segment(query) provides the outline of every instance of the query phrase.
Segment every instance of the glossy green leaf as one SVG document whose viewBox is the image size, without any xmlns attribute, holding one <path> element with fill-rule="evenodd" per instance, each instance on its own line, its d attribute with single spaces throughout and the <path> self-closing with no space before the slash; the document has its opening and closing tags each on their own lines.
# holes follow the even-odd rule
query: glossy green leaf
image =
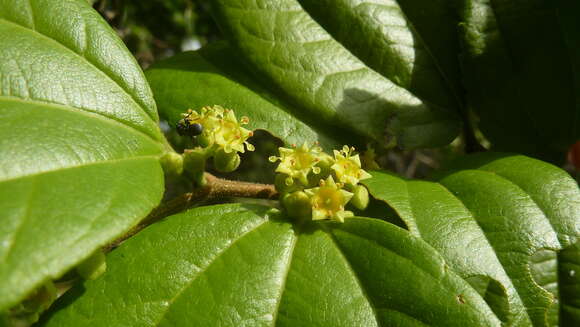
<svg viewBox="0 0 580 327">
<path fill-rule="evenodd" d="M 28 1 L 0 0 L 0 152 L 0 304 L 0 311 L 16 304 L 37 287 L 47 281 L 58 277 L 102 246 L 134 225 L 158 203 L 163 191 L 163 175 L 157 158 L 164 152 L 163 138 L 157 126 L 157 114 L 151 92 L 141 71 L 123 44 L 98 14 L 83 0 L 32 0 Z"/>
<path fill-rule="evenodd" d="M 386 172 L 372 172 L 374 178 L 364 181 L 372 195 L 390 205 L 407 224 L 411 233 L 421 237 L 439 251 L 459 274 L 474 285 L 482 280 L 494 280 L 502 287 L 484 288 L 484 295 L 498 316 L 513 325 L 527 326 L 532 323 L 537 326 L 545 325 L 552 302 L 552 298 L 558 295 L 558 270 L 555 251 L 572 246 L 580 238 L 580 192 L 576 183 L 563 171 L 551 165 L 528 157 L 502 154 L 488 153 L 470 156 L 455 164 L 455 169 L 441 174 L 437 182 L 407 180 Z M 557 305 L 549 314 L 551 322 L 557 317 Z M 568 295 L 568 299 L 559 300 L 575 302 L 574 295 Z M 507 311 L 501 298 L 507 302 Z"/>
<path fill-rule="evenodd" d="M 459 64 L 456 57 L 459 50 L 456 29 L 457 19 L 449 2 L 444 0 L 424 1 L 420 0 L 402 1 L 389 0 L 385 1 L 351 0 L 298 0 L 302 6 L 331 36 L 372 69 L 426 101 L 442 107 L 458 110 L 461 105 L 460 89 Z"/>
<path fill-rule="evenodd" d="M 234 110 L 238 116 L 251 116 L 248 128 L 265 130 L 284 141 L 287 145 L 307 142 L 311 144 L 318 140 L 326 148 L 330 150 L 338 146 L 333 140 L 316 131 L 291 114 L 291 106 L 261 85 L 245 67 L 244 63 L 240 61 L 233 48 L 224 43 L 215 43 L 199 51 L 182 53 L 166 60 L 157 63 L 147 70 L 146 75 L 153 90 L 160 114 L 165 119 L 173 126 L 181 118 L 181 114 L 189 108 L 198 109 L 205 106 L 218 104 Z"/>
<path fill-rule="evenodd" d="M 461 37 L 464 45 L 462 56 L 467 92 L 470 102 L 480 117 L 482 131 L 498 150 L 522 152 L 562 162 L 568 147 L 580 138 L 580 21 L 577 14 L 580 10 L 580 2 L 568 0 L 490 1 L 484 0 L 462 0 L 459 12 L 463 21 L 461 25 Z"/>
<path fill-rule="evenodd" d="M 558 254 L 558 279 L 560 286 L 559 290 L 560 308 L 560 321 L 562 322 L 561 326 L 575 326 L 580 325 L 580 243 L 576 243 L 576 244 L 565 249 Z"/>
<path fill-rule="evenodd" d="M 421 29 L 410 30 L 409 17 L 424 19 L 419 6 L 409 4 L 407 9 L 413 14 L 408 17 L 394 0 L 380 6 L 374 1 L 341 1 L 325 7 L 324 2 L 288 0 L 272 1 L 248 1 L 218 0 L 215 4 L 215 14 L 218 22 L 238 52 L 261 80 L 294 105 L 291 110 L 301 117 L 307 117 L 309 123 L 356 137 L 384 142 L 384 136 L 395 136 L 399 145 L 408 148 L 435 146 L 449 143 L 458 133 L 458 121 L 456 111 L 459 100 L 455 94 L 456 74 L 440 56 L 446 47 L 455 48 L 456 44 L 441 37 L 427 42 L 421 39 L 419 31 L 428 30 L 427 23 L 418 23 Z M 429 13 L 446 17 L 444 3 L 440 1 L 430 6 L 439 8 Z M 372 48 L 367 51 L 359 47 L 361 42 Z M 454 25 L 450 21 L 445 29 Z M 429 51 L 432 45 L 437 51 Z"/>
<path fill-rule="evenodd" d="M 343 224 L 324 222 L 297 227 L 269 208 L 251 205 L 230 204 L 198 208 L 171 217 L 150 227 L 124 243 L 107 257 L 108 270 L 100 279 L 90 281 L 66 294 L 60 301 L 60 307 L 47 316 L 43 326 L 86 326 L 91 325 L 114 326 L 342 326 L 496 326 L 500 324 L 478 293 L 452 271 L 429 245 L 403 230 L 380 220 L 354 217 Z"/>
</svg>

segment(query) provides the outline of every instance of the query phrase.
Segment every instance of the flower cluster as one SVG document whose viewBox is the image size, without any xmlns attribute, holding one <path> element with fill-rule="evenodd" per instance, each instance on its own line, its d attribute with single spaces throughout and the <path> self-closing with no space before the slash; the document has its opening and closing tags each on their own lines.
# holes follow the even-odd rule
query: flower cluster
<svg viewBox="0 0 580 327">
<path fill-rule="evenodd" d="M 246 151 L 254 151 L 254 146 L 247 141 L 253 134 L 253 132 L 241 126 L 248 124 L 249 120 L 245 115 L 238 121 L 233 110 L 227 109 L 218 105 L 202 107 L 199 112 L 189 109 L 186 113 L 182 114 L 183 118 L 177 123 L 177 130 L 179 134 L 193 137 L 197 147 L 184 152 L 184 169 L 190 173 L 199 184 L 204 184 L 203 178 L 202 178 L 206 160 L 213 157 L 214 168 L 219 171 L 224 172 L 230 172 L 235 170 L 239 165 L 241 160 L 238 153 L 243 153 Z"/>
<path fill-rule="evenodd" d="M 254 134 L 251 131 L 241 126 L 249 123 L 248 117 L 244 116 L 238 121 L 233 110 L 224 108 L 218 105 L 211 106 L 202 107 L 199 113 L 190 109 L 186 113 L 182 114 L 183 119 L 178 122 L 178 126 L 193 126 L 197 124 L 201 126 L 201 132 L 198 138 L 198 143 L 203 147 L 207 148 L 212 147 L 216 150 L 220 149 L 227 153 L 236 152 L 245 153 L 244 145 L 249 152 L 254 150 L 253 145 L 246 140 Z"/>
<path fill-rule="evenodd" d="M 362 169 L 359 155 L 354 153 L 354 148 L 345 145 L 341 151 L 334 150 L 334 158 L 323 152 L 318 145 L 309 146 L 304 143 L 301 147 L 279 148 L 280 157 L 273 156 L 269 158 L 271 162 L 280 162 L 276 170 L 276 187 L 281 195 L 282 205 L 289 215 L 298 218 L 309 217 L 313 220 L 330 219 L 343 222 L 345 218 L 353 216 L 353 212 L 345 210 L 345 206 L 349 203 L 360 209 L 364 209 L 368 203 L 368 192 L 364 186 L 359 185 L 359 181 L 372 177 Z"/>
</svg>

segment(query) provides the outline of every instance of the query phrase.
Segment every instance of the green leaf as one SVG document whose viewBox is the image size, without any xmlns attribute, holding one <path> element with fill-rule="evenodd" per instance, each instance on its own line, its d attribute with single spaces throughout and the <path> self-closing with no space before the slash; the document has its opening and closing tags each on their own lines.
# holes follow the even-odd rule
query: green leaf
<svg viewBox="0 0 580 327">
<path fill-rule="evenodd" d="M 352 218 L 343 224 L 329 223 L 311 223 L 301 228 L 292 224 L 271 209 L 253 205 L 229 204 L 197 208 L 171 217 L 146 229 L 124 243 L 107 257 L 108 270 L 102 277 L 74 289 L 59 300 L 60 306 L 47 316 L 43 326 L 83 326 L 92 325 L 115 326 L 174 326 L 178 325 L 221 326 L 395 326 L 499 326 L 499 322 L 476 291 L 449 269 L 437 253 L 420 239 L 395 226 L 376 219 Z"/>
<path fill-rule="evenodd" d="M 390 205 L 407 224 L 411 233 L 422 238 L 439 251 L 453 269 L 474 285 L 482 280 L 492 280 L 499 284 L 495 291 L 485 287 L 483 294 L 499 317 L 513 325 L 527 326 L 531 324 L 544 327 L 553 296 L 558 294 L 558 270 L 555 251 L 572 246 L 580 238 L 580 192 L 576 183 L 563 171 L 549 164 L 523 156 L 492 153 L 467 156 L 454 165 L 454 169 L 440 174 L 437 182 L 407 180 L 386 172 L 372 172 L 373 178 L 364 181 L 372 195 Z M 558 311 L 557 307 L 548 315 L 553 322 Z M 560 301 L 572 301 L 579 296 L 568 294 L 569 298 Z M 503 301 L 507 302 L 507 313 Z"/>
<path fill-rule="evenodd" d="M 559 162 L 563 161 L 568 147 L 580 138 L 580 53 L 580 21 L 576 18 L 580 8 L 578 1 L 560 0 L 553 1 L 537 0 L 511 2 L 507 1 L 462 0 L 459 12 L 462 19 L 461 30 L 463 67 L 469 101 L 481 119 L 480 128 L 497 150 L 522 152 Z"/>
<path fill-rule="evenodd" d="M 440 0 L 429 1 L 411 0 L 397 2 L 392 0 L 382 2 L 363 0 L 298 0 L 303 8 L 335 39 L 370 68 L 424 100 L 441 107 L 458 110 L 462 103 L 460 85 L 459 64 L 456 58 L 459 48 L 456 30 L 457 19 L 448 1 Z"/>
<path fill-rule="evenodd" d="M 576 326 L 580 324 L 580 243 L 577 243 L 573 246 L 567 247 L 558 254 L 559 267 L 558 274 L 559 272 L 558 278 L 560 285 L 559 291 L 560 305 L 560 316 L 561 326 Z"/>
<path fill-rule="evenodd" d="M 181 114 L 189 108 L 198 109 L 205 106 L 218 104 L 234 110 L 238 116 L 250 116 L 250 123 L 248 128 L 265 130 L 284 141 L 287 145 L 307 142 L 311 144 L 318 140 L 327 149 L 337 148 L 338 144 L 334 141 L 313 129 L 291 114 L 291 105 L 287 104 L 265 88 L 250 74 L 236 55 L 234 50 L 225 43 L 219 42 L 206 47 L 199 51 L 182 53 L 163 61 L 157 63 L 147 70 L 146 75 L 154 92 L 162 118 L 167 119 L 172 126 L 181 118 Z"/>
<path fill-rule="evenodd" d="M 158 128 L 155 104 L 142 72 L 123 44 L 100 16 L 83 0 L 45 1 L 41 0 L 19 1 L 1 0 L 0 5 L 0 151 L 0 294 L 0 311 L 15 305 L 36 288 L 48 281 L 57 278 L 102 246 L 133 226 L 159 202 L 163 191 L 163 175 L 158 160 L 164 151 L 164 140 Z"/>
<path fill-rule="evenodd" d="M 320 2 L 291 0 L 243 2 L 228 0 L 220 0 L 215 3 L 216 19 L 252 72 L 278 94 L 293 104 L 291 110 L 311 124 L 343 134 L 347 133 L 351 139 L 373 140 L 383 143 L 385 134 L 396 137 L 398 144 L 406 148 L 426 147 L 448 144 L 458 133 L 457 105 L 459 101 L 454 94 L 456 77 L 447 63 L 442 64 L 439 56 L 443 51 L 428 51 L 432 46 L 438 50 L 456 46 L 452 41 L 441 38 L 427 42 L 420 40 L 420 30 L 425 30 L 429 24 L 421 22 L 417 24 L 422 29 L 411 30 L 409 17 L 422 19 L 419 6 L 409 5 L 411 16 L 407 17 L 395 2 L 380 6 L 372 1 L 342 1 L 329 7 Z M 443 2 L 438 2 L 439 6 L 433 13 L 446 18 Z M 368 40 L 369 50 L 360 49 L 360 44 L 368 41 L 354 41 L 354 39 Z M 454 25 L 450 22 L 446 29 Z"/>
</svg>

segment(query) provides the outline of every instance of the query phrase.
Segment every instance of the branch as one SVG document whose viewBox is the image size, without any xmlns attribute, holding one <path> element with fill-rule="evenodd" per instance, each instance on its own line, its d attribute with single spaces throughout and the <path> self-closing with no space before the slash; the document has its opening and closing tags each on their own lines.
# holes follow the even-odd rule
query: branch
<svg viewBox="0 0 580 327">
<path fill-rule="evenodd" d="M 170 200 L 162 204 L 156 208 L 136 226 L 119 238 L 104 247 L 103 251 L 108 252 L 120 245 L 122 242 L 136 234 L 146 227 L 166 217 L 180 212 L 196 204 L 212 200 L 233 197 L 244 197 L 275 200 L 279 195 L 274 186 L 270 184 L 263 184 L 228 180 L 217 177 L 209 173 L 205 173 L 206 185 L 195 189 L 189 193 L 185 193 Z"/>
<path fill-rule="evenodd" d="M 206 187 L 209 187 L 208 197 L 212 199 L 228 197 L 245 197 L 265 199 L 277 199 L 278 195 L 274 185 L 269 184 L 249 183 L 251 182 L 235 181 L 222 179 L 205 172 L 205 176 L 207 183 Z"/>
</svg>

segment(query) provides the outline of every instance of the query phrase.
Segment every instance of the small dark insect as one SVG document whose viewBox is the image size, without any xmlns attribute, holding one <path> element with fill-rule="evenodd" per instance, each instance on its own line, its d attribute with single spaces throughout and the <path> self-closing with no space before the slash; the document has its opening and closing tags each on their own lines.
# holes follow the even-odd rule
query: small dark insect
<svg viewBox="0 0 580 327">
<path fill-rule="evenodd" d="M 191 124 L 188 120 L 184 119 L 180 119 L 176 125 L 176 129 L 179 135 L 182 136 L 189 136 L 194 137 L 201 134 L 203 131 L 203 127 L 201 124 L 195 123 Z"/>
</svg>

